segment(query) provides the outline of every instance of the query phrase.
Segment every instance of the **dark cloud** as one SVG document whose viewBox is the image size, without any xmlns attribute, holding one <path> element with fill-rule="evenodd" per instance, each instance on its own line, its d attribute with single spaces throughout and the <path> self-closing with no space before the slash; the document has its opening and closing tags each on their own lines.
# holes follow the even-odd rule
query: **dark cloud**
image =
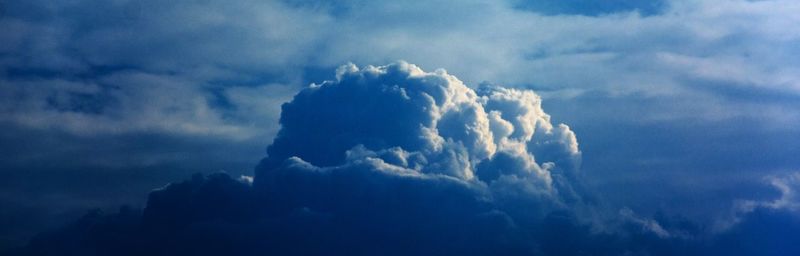
<svg viewBox="0 0 800 256">
<path fill-rule="evenodd" d="M 437 253 L 487 254 L 501 252 L 517 254 L 530 250 L 513 235 L 515 228 L 505 215 L 490 210 L 487 204 L 476 199 L 469 189 L 440 180 L 422 181 L 417 180 L 391 181 L 397 177 L 382 176 L 378 173 L 339 174 L 337 170 L 322 182 L 339 182 L 343 185 L 315 188 L 305 194 L 283 196 L 283 205 L 266 204 L 278 201 L 256 198 L 249 185 L 220 174 L 207 177 L 197 176 L 191 180 L 174 184 L 151 194 L 147 207 L 142 214 L 126 209 L 114 215 L 89 214 L 74 224 L 56 232 L 46 233 L 35 238 L 23 252 L 30 255 L 217 255 L 222 254 L 245 255 L 279 254 L 302 255 L 372 255 L 376 254 L 403 255 Z M 353 188 L 341 187 L 351 184 L 364 192 L 385 191 L 377 194 L 352 194 Z M 306 199 L 312 199 L 315 210 L 305 207 L 294 208 L 296 202 L 308 203 Z M 323 202 L 317 191 L 335 193 L 327 197 L 336 201 Z M 291 170 L 301 179 L 310 178 L 301 170 Z M 354 167 L 342 172 L 358 172 L 359 167 Z M 316 183 L 305 179 L 304 183 Z"/>
<path fill-rule="evenodd" d="M 115 209 L 124 204 L 140 207 L 145 205 L 147 192 L 168 182 L 182 179 L 194 173 L 210 173 L 224 170 L 234 175 L 252 173 L 252 166 L 263 154 L 263 142 L 242 143 L 234 147 L 225 146 L 226 141 L 214 138 L 201 138 L 155 133 L 133 133 L 122 135 L 111 135 L 77 136 L 64 132 L 56 132 L 45 129 L 31 129 L 2 122 L 0 128 L 4 131 L 0 137 L 0 175 L 0 214 L 0 247 L 19 246 L 37 232 L 59 226 L 80 216 L 88 209 L 99 208 L 107 211 Z"/>
<path fill-rule="evenodd" d="M 696 223 L 679 218 L 660 215 L 651 221 L 624 210 L 615 222 L 613 231 L 598 231 L 569 211 L 553 211 L 531 223 L 520 223 L 496 207 L 493 202 L 480 199 L 473 190 L 452 181 L 436 180 L 421 181 L 418 177 L 403 180 L 391 174 L 374 172 L 375 166 L 353 166 L 324 170 L 324 174 L 309 174 L 306 166 L 289 163 L 281 180 L 287 184 L 271 191 L 288 193 L 266 199 L 247 182 L 233 179 L 224 173 L 205 177 L 198 175 L 189 180 L 174 184 L 152 193 L 143 213 L 126 207 L 115 213 L 91 212 L 69 226 L 36 236 L 27 247 L 7 252 L 11 255 L 250 255 L 277 254 L 304 255 L 417 255 L 421 254 L 512 255 L 792 255 L 798 252 L 793 235 L 800 226 L 796 214 L 779 209 L 759 208 L 743 216 L 739 225 L 712 236 Z"/>
</svg>

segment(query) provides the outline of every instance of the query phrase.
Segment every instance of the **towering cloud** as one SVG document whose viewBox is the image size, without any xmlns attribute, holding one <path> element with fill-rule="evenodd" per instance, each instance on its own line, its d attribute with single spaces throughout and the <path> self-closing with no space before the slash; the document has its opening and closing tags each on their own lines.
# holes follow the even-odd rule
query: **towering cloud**
<svg viewBox="0 0 800 256">
<path fill-rule="evenodd" d="M 358 244 L 353 247 L 368 248 L 370 253 L 384 253 L 388 251 L 421 253 L 435 249 L 454 252 L 477 246 L 481 248 L 524 248 L 531 243 L 521 243 L 516 247 L 508 245 L 513 239 L 503 237 L 516 232 L 526 233 L 519 222 L 537 221 L 549 212 L 577 199 L 568 181 L 560 181 L 576 171 L 580 156 L 574 133 L 565 125 L 552 126 L 549 116 L 542 111 L 540 98 L 532 92 L 484 86 L 476 92 L 442 69 L 429 73 L 411 64 L 399 62 L 385 66 L 359 68 L 352 64 L 340 67 L 335 80 L 313 85 L 297 94 L 292 101 L 283 106 L 280 132 L 268 151 L 269 156 L 257 167 L 254 188 L 263 203 L 274 212 L 306 212 L 326 216 L 326 221 L 337 226 L 336 231 L 359 230 L 354 235 L 355 241 L 373 241 L 382 246 Z M 545 152 L 540 160 L 533 153 L 538 151 Z M 571 200 L 564 200 L 564 192 Z"/>
<path fill-rule="evenodd" d="M 135 223 L 118 224 L 122 217 L 89 216 L 65 232 L 40 236 L 29 246 L 32 252 L 47 254 L 51 243 L 82 233 L 81 245 L 58 249 L 73 250 L 77 253 L 116 253 L 130 246 L 139 246 L 133 253 L 229 253 L 246 254 L 268 252 L 291 254 L 403 255 L 440 253 L 453 254 L 528 254 L 539 250 L 532 227 L 539 224 L 547 214 L 581 202 L 571 185 L 581 159 L 574 133 L 565 125 L 553 125 L 541 106 L 541 99 L 532 92 L 485 85 L 475 91 L 444 71 L 427 72 L 405 61 L 388 65 L 359 68 L 351 64 L 339 67 L 335 80 L 314 84 L 300 92 L 282 108 L 280 131 L 258 167 L 253 182 L 234 180 L 223 174 L 173 184 L 152 193 L 140 220 Z M 103 239 L 109 233 L 122 234 L 118 239 Z"/>
</svg>

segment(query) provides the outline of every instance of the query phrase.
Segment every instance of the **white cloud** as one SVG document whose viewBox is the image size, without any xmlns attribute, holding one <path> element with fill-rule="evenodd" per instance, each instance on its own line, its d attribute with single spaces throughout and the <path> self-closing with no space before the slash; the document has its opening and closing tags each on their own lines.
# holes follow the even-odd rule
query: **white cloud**
<svg viewBox="0 0 800 256">
<path fill-rule="evenodd" d="M 486 86 L 476 92 L 445 71 L 426 72 L 413 64 L 399 62 L 384 66 L 368 66 L 359 68 L 352 64 L 340 67 L 336 79 L 304 89 L 291 101 L 284 106 L 281 118 L 281 130 L 268 151 L 269 157 L 263 161 L 259 173 L 266 175 L 281 165 L 286 158 L 295 157 L 312 166 L 327 167 L 362 161 L 377 162 L 388 168 L 429 175 L 444 175 L 470 182 L 507 182 L 512 179 L 529 187 L 533 193 L 558 197 L 549 171 L 557 165 L 574 173 L 580 154 L 574 133 L 565 125 L 552 126 L 549 116 L 541 109 L 541 99 L 532 91 Z M 538 153 L 542 153 L 542 159 L 537 159 Z"/>
</svg>

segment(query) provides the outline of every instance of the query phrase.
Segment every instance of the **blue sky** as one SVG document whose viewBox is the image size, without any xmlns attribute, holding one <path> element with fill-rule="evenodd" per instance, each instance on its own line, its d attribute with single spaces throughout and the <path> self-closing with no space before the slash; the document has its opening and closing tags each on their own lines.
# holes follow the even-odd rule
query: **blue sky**
<svg viewBox="0 0 800 256">
<path fill-rule="evenodd" d="M 386 106 L 378 104 L 367 121 L 359 126 L 328 124 L 342 133 L 306 133 L 324 124 L 299 121 L 290 129 L 291 119 L 312 116 L 324 109 L 341 112 L 333 116 L 321 115 L 319 121 L 359 114 L 357 106 L 322 104 L 336 99 L 314 96 L 291 113 L 280 107 L 311 84 L 343 84 L 341 66 L 350 63 L 365 72 L 366 67 L 409 62 L 427 73 L 443 69 L 479 97 L 490 97 L 480 87 L 535 91 L 551 125 L 567 124 L 580 148 L 580 167 L 551 185 L 562 190 L 575 189 L 585 204 L 561 204 L 567 197 L 535 202 L 548 205 L 536 209 L 568 210 L 594 230 L 632 223 L 676 233 L 661 216 L 686 219 L 706 230 L 693 235 L 737 237 L 727 230 L 745 237 L 750 226 L 769 227 L 770 220 L 797 223 L 800 151 L 800 52 L 799 3 L 784 0 L 566 1 L 340 1 L 333 3 L 302 0 L 270 1 L 2 1 L 0 4 L 0 95 L 0 198 L 0 249 L 20 246 L 36 233 L 61 227 L 95 208 L 114 213 L 123 203 L 138 209 L 147 206 L 148 192 L 199 173 L 227 172 L 232 178 L 257 176 L 266 169 L 280 169 L 283 160 L 296 155 L 315 167 L 348 170 L 360 157 L 313 161 L 319 152 L 342 154 L 357 142 L 364 145 L 364 159 L 400 152 L 411 155 L 423 146 L 397 138 L 420 136 L 414 129 L 350 137 L 342 135 L 370 129 L 393 130 L 388 124 L 426 122 L 420 115 L 395 109 L 382 118 Z M 442 128 L 439 135 L 467 145 L 452 152 L 464 152 L 477 176 L 485 166 L 511 166 L 480 155 L 481 140 Z M 429 161 L 416 171 L 467 177 L 443 165 L 461 163 L 439 154 L 420 153 Z M 548 174 L 545 158 L 564 165 L 560 150 L 530 148 L 521 150 L 534 156 L 537 167 L 513 167 Z M 518 216 L 505 206 L 516 198 L 491 204 L 517 222 L 530 216 Z M 459 112 L 452 125 L 470 127 L 470 112 Z M 475 99 L 469 105 L 490 117 L 492 106 Z M 783 230 L 767 229 L 790 237 L 797 226 Z M 317 140 L 330 137 L 341 139 L 335 143 Z M 781 252 L 780 242 L 771 249 Z"/>
</svg>

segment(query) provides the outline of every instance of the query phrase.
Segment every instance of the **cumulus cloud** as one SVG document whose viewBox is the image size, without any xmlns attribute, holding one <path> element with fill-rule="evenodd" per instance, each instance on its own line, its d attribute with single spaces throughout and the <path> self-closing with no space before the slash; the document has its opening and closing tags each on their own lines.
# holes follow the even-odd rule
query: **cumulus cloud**
<svg viewBox="0 0 800 256">
<path fill-rule="evenodd" d="M 549 197 L 558 198 L 558 187 L 554 187 L 551 171 L 562 166 L 570 172 L 577 171 L 580 155 L 575 134 L 565 124 L 551 125 L 550 118 L 542 109 L 540 97 L 530 91 L 484 86 L 476 92 L 442 69 L 429 73 L 412 64 L 399 62 L 385 66 L 368 66 L 361 69 L 352 64 L 340 67 L 335 80 L 313 85 L 299 93 L 282 108 L 281 129 L 273 144 L 268 149 L 269 157 L 263 160 L 257 175 L 267 175 L 289 158 L 294 157 L 314 166 L 325 167 L 338 166 L 356 161 L 374 161 L 418 175 L 443 175 L 466 182 L 490 185 L 496 182 L 509 182 L 522 179 L 530 187 L 530 191 Z M 543 159 L 535 158 L 538 150 Z"/>
</svg>

